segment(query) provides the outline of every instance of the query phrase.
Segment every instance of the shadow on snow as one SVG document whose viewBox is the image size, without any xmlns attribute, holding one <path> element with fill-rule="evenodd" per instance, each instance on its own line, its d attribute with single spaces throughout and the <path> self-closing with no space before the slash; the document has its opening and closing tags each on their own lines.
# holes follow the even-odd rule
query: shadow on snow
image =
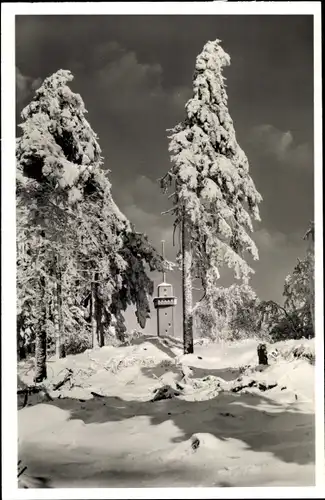
<svg viewBox="0 0 325 500">
<path fill-rule="evenodd" d="M 69 420 L 80 420 L 86 424 L 102 424 L 108 422 L 116 422 L 137 417 L 148 417 L 151 426 L 159 425 L 171 420 L 181 433 L 179 437 L 172 438 L 171 442 L 177 443 L 191 439 L 194 434 L 209 434 L 222 441 L 233 439 L 241 441 L 248 450 L 269 453 L 283 462 L 302 465 L 314 463 L 314 414 L 301 412 L 295 404 L 282 405 L 258 393 L 240 393 L 222 392 L 212 399 L 201 401 L 188 401 L 178 398 L 169 399 L 155 402 L 134 400 L 128 401 L 116 396 L 95 397 L 89 400 L 80 400 L 73 398 L 58 398 L 46 404 L 49 404 L 70 412 Z M 97 474 L 98 487 L 102 480 L 112 477 L 114 482 L 122 481 L 124 487 L 136 479 L 137 471 L 120 470 L 118 471 L 104 471 Z M 208 375 L 213 375 L 228 380 L 238 378 L 237 369 L 229 369 L 214 370 L 192 367 L 194 378 L 201 378 Z M 132 341 L 132 345 L 138 345 L 145 341 L 152 343 L 172 358 L 177 357 L 171 347 L 179 347 L 178 343 L 145 336 Z M 165 367 L 163 362 L 154 367 L 140 368 L 145 376 L 152 378 L 160 376 L 167 371 L 180 375 L 179 368 L 172 366 Z M 152 471 L 145 474 L 146 487 L 156 480 Z M 143 472 L 139 471 L 139 482 L 137 486 L 141 487 Z M 163 470 L 156 473 L 160 476 L 170 474 Z M 95 476 L 91 476 L 89 486 L 92 487 Z M 230 486 L 219 481 L 215 486 Z M 191 469 L 190 474 L 193 480 L 196 471 Z M 187 471 L 182 472 L 185 479 Z M 67 486 L 73 486 L 73 482 Z"/>
</svg>

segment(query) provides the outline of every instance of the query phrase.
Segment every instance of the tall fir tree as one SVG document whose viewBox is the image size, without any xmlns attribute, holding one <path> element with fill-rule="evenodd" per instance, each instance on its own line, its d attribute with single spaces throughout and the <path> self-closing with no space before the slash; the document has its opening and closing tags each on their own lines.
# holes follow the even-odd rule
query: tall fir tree
<svg viewBox="0 0 325 500">
<path fill-rule="evenodd" d="M 88 178 L 93 168 L 101 162 L 100 149 L 93 131 L 84 116 L 86 110 L 80 96 L 72 92 L 67 84 L 73 78 L 69 71 L 61 70 L 45 80 L 43 84 L 36 92 L 34 99 L 22 112 L 22 135 L 17 141 L 16 151 L 17 161 L 17 231 L 25 234 L 26 241 L 25 248 L 34 267 L 32 281 L 26 281 L 26 286 L 31 287 L 31 283 L 36 282 L 33 290 L 38 290 L 38 297 L 34 297 L 33 313 L 39 318 L 35 341 L 36 351 L 36 380 L 40 381 L 46 377 L 46 336 L 49 305 L 45 299 L 55 297 L 53 317 L 56 324 L 56 350 L 59 355 L 64 355 L 63 306 L 62 278 L 74 253 L 76 232 L 71 208 L 82 196 L 78 186 L 81 177 Z M 25 211 L 26 215 L 22 220 L 20 216 L 21 211 Z M 35 308 L 37 301 L 40 309 Z M 21 269 L 18 265 L 18 276 Z"/>
<path fill-rule="evenodd" d="M 193 330 L 192 281 L 194 276 L 201 279 L 207 300 L 212 297 L 219 275 L 219 269 L 224 264 L 233 269 L 237 278 L 242 279 L 246 282 L 253 271 L 246 261 L 244 255 L 246 251 L 255 259 L 259 259 L 256 246 L 249 233 L 253 232 L 252 219 L 260 220 L 258 206 L 262 199 L 249 173 L 249 165 L 245 154 L 237 142 L 233 122 L 229 114 L 225 80 L 222 74 L 223 68 L 230 64 L 230 56 L 221 48 L 219 40 L 207 42 L 201 54 L 197 57 L 193 81 L 193 96 L 186 104 L 186 118 L 171 131 L 169 147 L 172 166 L 160 183 L 165 192 L 172 186 L 173 207 L 172 211 L 175 217 L 175 226 L 180 228 L 182 237 L 181 256 L 182 260 L 183 318 L 184 352 L 189 353 L 193 352 Z"/>
<path fill-rule="evenodd" d="M 165 265 L 164 261 L 143 235 L 137 233 L 115 204 L 111 194 L 111 185 L 102 166 L 101 151 L 95 134 L 85 117 L 86 110 L 80 96 L 72 92 L 68 85 L 73 78 L 69 71 L 61 70 L 45 80 L 32 101 L 22 112 L 22 135 L 17 141 L 17 245 L 18 321 L 20 332 L 27 326 L 35 335 L 36 359 L 36 382 L 46 378 L 46 362 L 47 342 L 56 336 L 56 352 L 59 357 L 65 355 L 67 337 L 76 335 L 77 330 L 87 329 L 84 311 L 88 296 L 93 347 L 103 344 L 103 327 L 114 323 L 120 338 L 125 330 L 123 313 L 128 305 L 135 304 L 138 321 L 143 327 L 149 312 L 149 296 L 152 292 L 152 282 L 147 274 L 147 270 L 161 270 Z"/>
</svg>

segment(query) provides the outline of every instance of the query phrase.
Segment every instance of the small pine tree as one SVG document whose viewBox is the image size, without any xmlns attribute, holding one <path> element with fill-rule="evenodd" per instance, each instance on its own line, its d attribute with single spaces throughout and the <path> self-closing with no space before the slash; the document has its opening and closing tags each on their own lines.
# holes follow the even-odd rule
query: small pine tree
<svg viewBox="0 0 325 500">
<path fill-rule="evenodd" d="M 291 275 L 286 277 L 283 295 L 285 299 L 284 306 L 287 312 L 296 315 L 300 330 L 306 335 L 314 335 L 315 330 L 314 323 L 314 227 L 312 222 L 303 239 L 310 239 L 305 258 L 302 260 L 299 259 Z"/>
<path fill-rule="evenodd" d="M 258 251 L 249 233 L 253 231 L 252 217 L 260 221 L 258 205 L 262 199 L 249 174 L 249 166 L 245 154 L 237 142 L 233 123 L 228 111 L 228 100 L 224 78 L 222 74 L 223 68 L 230 64 L 230 58 L 220 46 L 220 40 L 207 42 L 197 59 L 193 82 L 193 97 L 186 103 L 186 118 L 171 131 L 169 148 L 172 166 L 161 182 L 162 188 L 166 191 L 173 185 L 173 212 L 175 219 L 175 226 L 181 228 L 182 240 L 183 310 L 184 353 L 193 352 L 192 283 L 193 277 L 199 277 L 202 281 L 207 300 L 213 297 L 214 291 L 219 275 L 219 269 L 224 263 L 235 271 L 236 277 L 247 281 L 252 270 L 245 261 L 244 254 L 246 250 L 254 259 L 258 259 Z"/>
<path fill-rule="evenodd" d="M 264 322 L 267 326 L 271 337 L 277 340 L 289 338 L 298 338 L 314 336 L 315 332 L 314 315 L 314 225 L 312 222 L 303 239 L 309 239 L 309 243 L 306 254 L 305 259 L 299 259 L 291 274 L 286 277 L 283 290 L 284 304 L 282 306 L 273 301 L 264 301 L 259 304 L 260 315 L 260 325 Z"/>
</svg>

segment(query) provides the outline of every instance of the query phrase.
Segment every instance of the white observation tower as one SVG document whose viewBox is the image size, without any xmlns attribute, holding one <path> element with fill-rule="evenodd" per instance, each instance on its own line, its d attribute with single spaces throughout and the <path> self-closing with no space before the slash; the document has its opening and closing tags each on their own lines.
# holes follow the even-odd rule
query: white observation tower
<svg viewBox="0 0 325 500">
<path fill-rule="evenodd" d="M 174 336 L 174 308 L 177 302 L 177 300 L 173 293 L 173 289 L 172 285 L 166 282 L 166 274 L 164 270 L 163 275 L 163 281 L 158 285 L 157 290 L 157 295 L 154 299 L 154 306 L 157 310 L 157 335 L 162 336 L 167 335 Z M 164 258 L 164 241 L 162 241 L 162 255 Z"/>
</svg>

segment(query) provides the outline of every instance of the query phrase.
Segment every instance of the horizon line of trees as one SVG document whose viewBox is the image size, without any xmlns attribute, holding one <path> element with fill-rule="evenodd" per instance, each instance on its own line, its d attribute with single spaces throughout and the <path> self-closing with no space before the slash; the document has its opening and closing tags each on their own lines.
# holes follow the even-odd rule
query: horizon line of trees
<svg viewBox="0 0 325 500">
<path fill-rule="evenodd" d="M 304 237 L 307 241 L 306 253 L 303 259 L 298 258 L 293 270 L 284 280 L 283 295 L 283 303 L 281 304 L 273 300 L 264 300 L 258 297 L 254 290 L 249 285 L 241 284 L 234 284 L 229 287 L 219 287 L 215 289 L 214 298 L 214 307 L 211 309 L 205 300 L 196 304 L 194 309 L 195 323 L 198 330 L 202 331 L 203 335 L 213 339 L 234 341 L 254 337 L 273 342 L 289 339 L 313 338 L 315 334 L 314 305 L 314 223 L 310 222 L 309 228 Z"/>
</svg>

